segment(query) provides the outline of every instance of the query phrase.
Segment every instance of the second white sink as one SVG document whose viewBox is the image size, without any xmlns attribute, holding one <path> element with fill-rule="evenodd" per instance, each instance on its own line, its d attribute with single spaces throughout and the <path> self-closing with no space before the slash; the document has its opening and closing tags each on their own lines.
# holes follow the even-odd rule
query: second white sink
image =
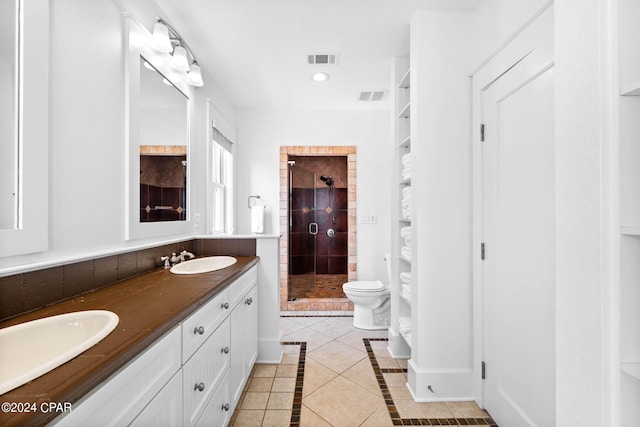
<svg viewBox="0 0 640 427">
<path fill-rule="evenodd" d="M 183 262 L 172 267 L 170 271 L 175 274 L 197 274 L 215 271 L 231 266 L 237 262 L 236 258 L 228 256 L 213 256 L 209 257 L 199 258 Z"/>
<path fill-rule="evenodd" d="M 102 310 L 87 310 L 48 317 L 0 329 L 0 395 L 32 380 L 50 371 L 77 356 L 103 339 L 114 329 L 119 322 L 119 317 L 113 312 Z"/>
</svg>

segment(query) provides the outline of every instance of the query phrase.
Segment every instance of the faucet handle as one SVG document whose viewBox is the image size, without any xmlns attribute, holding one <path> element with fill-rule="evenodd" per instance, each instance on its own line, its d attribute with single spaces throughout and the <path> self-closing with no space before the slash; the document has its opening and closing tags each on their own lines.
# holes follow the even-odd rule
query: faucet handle
<svg viewBox="0 0 640 427">
<path fill-rule="evenodd" d="M 171 266 L 169 259 L 169 256 L 163 256 L 159 259 L 165 264 L 163 264 L 163 268 L 170 268 Z"/>
</svg>

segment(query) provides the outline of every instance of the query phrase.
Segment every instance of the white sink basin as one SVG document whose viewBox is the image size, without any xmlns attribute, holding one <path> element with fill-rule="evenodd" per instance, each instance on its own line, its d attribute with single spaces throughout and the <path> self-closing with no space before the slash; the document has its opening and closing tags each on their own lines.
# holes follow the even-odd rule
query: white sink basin
<svg viewBox="0 0 640 427">
<path fill-rule="evenodd" d="M 113 312 L 101 310 L 90 310 L 70 313 L 40 319 L 0 329 L 0 395 L 20 386 L 48 372 L 72 359 L 105 338 L 116 326 L 119 322 L 119 317 Z"/>
<path fill-rule="evenodd" d="M 212 257 L 199 258 L 180 263 L 172 267 L 170 271 L 175 274 L 197 274 L 215 271 L 231 266 L 237 262 L 236 258 L 228 256 L 210 256 Z"/>
</svg>

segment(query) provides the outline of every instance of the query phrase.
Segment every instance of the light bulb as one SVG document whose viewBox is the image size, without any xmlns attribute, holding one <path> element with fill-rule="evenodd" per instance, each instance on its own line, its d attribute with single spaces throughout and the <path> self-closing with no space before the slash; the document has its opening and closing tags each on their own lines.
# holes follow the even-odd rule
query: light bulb
<svg viewBox="0 0 640 427">
<path fill-rule="evenodd" d="M 174 50 L 172 57 L 169 63 L 170 66 L 176 70 L 186 72 L 190 69 L 185 48 L 181 47 L 182 46 L 177 45 Z"/>
<path fill-rule="evenodd" d="M 194 61 L 191 66 L 190 70 L 187 75 L 187 83 L 195 87 L 199 87 L 203 86 L 203 79 L 202 79 L 200 66 Z"/>
<path fill-rule="evenodd" d="M 170 40 L 167 26 L 160 22 L 155 22 L 153 34 L 149 42 L 150 47 L 158 51 L 167 53 L 171 52 L 173 48 Z"/>
</svg>

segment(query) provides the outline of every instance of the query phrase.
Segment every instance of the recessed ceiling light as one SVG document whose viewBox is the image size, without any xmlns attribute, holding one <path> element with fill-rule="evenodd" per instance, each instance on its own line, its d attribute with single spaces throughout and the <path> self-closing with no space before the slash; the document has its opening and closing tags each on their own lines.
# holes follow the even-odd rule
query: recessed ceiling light
<svg viewBox="0 0 640 427">
<path fill-rule="evenodd" d="M 324 72 L 318 72 L 312 75 L 312 79 L 317 82 L 323 82 L 329 79 L 329 74 Z"/>
</svg>

